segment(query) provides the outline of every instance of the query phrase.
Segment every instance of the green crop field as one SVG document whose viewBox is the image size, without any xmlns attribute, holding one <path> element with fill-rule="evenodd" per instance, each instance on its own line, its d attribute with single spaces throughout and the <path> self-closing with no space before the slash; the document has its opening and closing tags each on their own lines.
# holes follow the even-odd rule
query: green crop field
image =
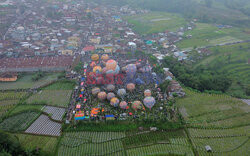
<svg viewBox="0 0 250 156">
<path fill-rule="evenodd" d="M 32 81 L 32 75 L 25 75 L 20 78 L 15 82 L 0 82 L 0 90 L 13 89 L 22 89 L 35 88 L 40 87 L 40 86 L 50 82 L 57 79 L 57 77 L 61 74 L 59 73 L 54 73 L 50 74 L 45 74 L 47 75 L 37 81 Z"/>
<path fill-rule="evenodd" d="M 188 31 L 183 35 L 192 35 L 192 37 L 190 38 L 185 39 L 178 43 L 177 46 L 184 49 L 187 48 L 187 49 L 192 48 L 195 46 L 199 47 L 213 45 L 223 44 L 227 43 L 231 43 L 240 41 L 244 40 L 248 40 L 250 39 L 250 35 L 247 33 L 246 33 L 244 28 L 235 28 L 237 27 L 227 28 L 221 29 L 211 24 L 201 23 L 197 23 L 195 28 L 193 30 L 189 31 Z"/>
<path fill-rule="evenodd" d="M 148 34 L 162 32 L 167 30 L 171 31 L 175 31 L 179 28 L 184 26 L 186 23 L 186 21 L 180 16 L 176 14 L 172 14 L 164 12 L 151 12 L 149 13 L 140 15 L 128 16 L 124 17 L 124 19 L 128 21 L 128 23 L 132 24 L 134 25 L 133 29 L 137 32 L 141 34 Z"/>
<path fill-rule="evenodd" d="M 46 90 L 72 90 L 74 88 L 75 84 L 73 81 L 58 81 L 44 88 Z"/>
<path fill-rule="evenodd" d="M 88 132 L 84 131 L 80 132 L 68 132 L 64 134 L 62 139 L 59 145 L 58 155 L 120 155 L 137 155 L 164 154 L 181 154 L 194 155 L 192 151 L 191 147 L 183 131 L 181 129 L 176 131 L 162 132 L 152 132 L 136 133 L 126 132 L 128 133 L 120 132 Z"/>
<path fill-rule="evenodd" d="M 15 107 L 15 106 L 18 102 L 18 100 L 3 100 L 5 101 L 0 101 L 0 118 L 3 116 L 9 111 L 13 108 Z"/>
<path fill-rule="evenodd" d="M 23 98 L 28 94 L 25 92 L 18 92 L 10 91 L 6 91 L 4 92 L 0 92 L 0 101 L 5 100 L 18 100 Z"/>
<path fill-rule="evenodd" d="M 12 115 L 27 111 L 29 111 L 42 112 L 42 110 L 41 109 L 45 106 L 41 105 L 19 105 L 13 109 L 10 113 L 9 115 Z"/>
<path fill-rule="evenodd" d="M 31 112 L 26 112 L 15 115 L 7 118 L 3 120 L 0 124 L 0 128 L 1 130 L 10 131 L 22 131 L 26 129 L 40 114 L 41 113 L 35 112 L 29 111 Z"/>
<path fill-rule="evenodd" d="M 26 102 L 29 104 L 45 104 L 53 106 L 57 106 L 66 107 L 68 106 L 72 91 L 73 90 L 41 90 L 41 91 L 35 94 L 28 98 Z"/>
<path fill-rule="evenodd" d="M 246 96 L 245 91 L 244 93 L 245 86 L 250 85 L 250 67 L 248 63 L 248 59 L 250 58 L 250 43 L 241 43 L 239 44 L 222 46 L 218 47 L 214 47 L 210 48 L 213 54 L 203 59 L 195 64 L 194 67 L 195 68 L 201 65 L 204 65 L 209 68 L 214 69 L 215 69 L 221 72 L 226 71 L 232 79 L 233 80 L 233 84 L 232 85 L 227 92 L 234 95 L 242 95 Z"/>
<path fill-rule="evenodd" d="M 186 120 L 193 123 L 210 122 L 222 120 L 244 115 L 249 116 L 247 115 L 250 111 L 250 106 L 240 100 L 237 99 L 226 95 L 222 95 L 201 93 L 196 93 L 196 92 L 185 89 L 186 93 L 186 97 L 182 99 L 178 99 L 177 101 L 177 105 L 179 108 L 182 114 Z"/>
<path fill-rule="evenodd" d="M 55 151 L 56 151 L 56 147 L 58 140 L 59 139 L 55 137 L 43 136 L 38 136 L 27 134 L 20 134 L 14 133 L 16 134 L 10 134 L 12 135 L 16 137 L 17 137 L 23 148 L 27 149 L 25 150 L 30 150 L 36 148 L 40 148 L 42 152 L 42 154 L 46 155 L 50 155 L 50 156 L 54 155 Z"/>
</svg>

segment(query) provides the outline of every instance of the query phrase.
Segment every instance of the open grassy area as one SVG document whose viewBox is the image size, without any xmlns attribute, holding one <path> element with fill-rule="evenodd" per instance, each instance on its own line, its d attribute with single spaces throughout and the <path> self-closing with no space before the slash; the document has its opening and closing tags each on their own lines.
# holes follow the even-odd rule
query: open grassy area
<svg viewBox="0 0 250 156">
<path fill-rule="evenodd" d="M 192 48 L 195 46 L 200 47 L 212 45 L 216 45 L 220 44 L 231 43 L 244 40 L 248 40 L 250 39 L 250 35 L 247 33 L 246 33 L 244 28 L 236 28 L 238 27 L 220 29 L 217 27 L 211 24 L 201 23 L 197 23 L 195 28 L 193 30 L 189 31 L 186 32 L 185 35 L 192 35 L 192 37 L 188 39 L 188 38 L 183 40 L 176 45 L 180 48 L 186 49 L 184 48 Z"/>
<path fill-rule="evenodd" d="M 61 74 L 59 73 L 48 73 L 50 74 L 46 74 L 46 76 L 42 78 L 37 81 L 32 81 L 32 74 L 27 74 L 18 79 L 16 82 L 0 82 L 0 90 L 11 89 L 22 89 L 35 88 L 40 86 L 57 79 L 57 77 Z"/>
<path fill-rule="evenodd" d="M 72 91 L 73 90 L 42 90 L 28 98 L 26 101 L 29 104 L 44 104 L 53 106 L 66 107 L 68 106 Z"/>
<path fill-rule="evenodd" d="M 26 150 L 30 150 L 36 148 L 40 148 L 42 152 L 42 155 L 47 155 L 51 156 L 54 155 L 54 151 L 55 152 L 58 139 L 59 138 L 54 137 L 42 136 L 38 136 L 27 134 L 23 134 L 13 133 L 15 134 L 10 134 L 12 135 L 18 138 L 18 139 L 21 144 Z"/>
<path fill-rule="evenodd" d="M 149 13 L 140 15 L 128 16 L 127 16 L 123 18 L 129 22 L 129 23 L 134 25 L 133 29 L 137 32 L 141 34 L 148 34 L 162 32 L 167 30 L 171 31 L 175 31 L 179 28 L 184 26 L 186 23 L 186 21 L 180 16 L 176 14 L 172 14 L 164 12 L 151 12 Z"/>
<path fill-rule="evenodd" d="M 248 64 L 248 60 L 250 57 L 250 43 L 243 43 L 239 44 L 215 47 L 209 49 L 214 53 L 198 62 L 194 65 L 194 68 L 198 67 L 199 65 L 203 65 L 209 68 L 218 70 L 222 72 L 224 71 L 228 72 L 229 76 L 232 78 L 233 82 L 232 86 L 229 88 L 228 93 L 235 95 L 245 95 L 246 97 L 245 91 L 244 93 L 245 86 L 250 85 L 250 65 Z"/>
<path fill-rule="evenodd" d="M 46 90 L 71 90 L 73 89 L 75 85 L 74 81 L 58 81 L 44 88 Z"/>
</svg>

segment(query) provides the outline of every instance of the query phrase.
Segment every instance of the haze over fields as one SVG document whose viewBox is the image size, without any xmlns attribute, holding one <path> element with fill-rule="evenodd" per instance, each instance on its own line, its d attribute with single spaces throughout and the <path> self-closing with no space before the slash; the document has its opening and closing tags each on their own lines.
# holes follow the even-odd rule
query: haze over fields
<svg viewBox="0 0 250 156">
<path fill-rule="evenodd" d="M 45 156 L 182 156 L 209 156 L 214 155 L 247 156 L 250 152 L 250 42 L 250 0 L 88 0 L 0 0 L 0 155 Z"/>
</svg>

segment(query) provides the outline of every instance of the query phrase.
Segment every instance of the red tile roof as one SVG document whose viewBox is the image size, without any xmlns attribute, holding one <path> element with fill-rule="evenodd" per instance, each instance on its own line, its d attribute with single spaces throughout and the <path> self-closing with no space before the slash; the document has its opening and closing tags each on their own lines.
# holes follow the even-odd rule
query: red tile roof
<svg viewBox="0 0 250 156">
<path fill-rule="evenodd" d="M 48 57 L 35 57 L 11 58 L 4 58 L 0 59 L 0 69 L 9 68 L 21 68 L 44 67 L 67 67 L 72 65 L 73 61 L 73 57 L 71 56 L 56 56 L 50 57 L 46 56 Z"/>
</svg>

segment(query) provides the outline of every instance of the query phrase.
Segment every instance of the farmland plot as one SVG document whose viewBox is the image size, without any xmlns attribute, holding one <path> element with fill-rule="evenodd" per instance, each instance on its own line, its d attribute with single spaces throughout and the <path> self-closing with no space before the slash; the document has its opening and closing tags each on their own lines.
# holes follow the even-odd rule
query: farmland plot
<svg viewBox="0 0 250 156">
<path fill-rule="evenodd" d="M 122 142 L 120 139 L 126 136 L 125 135 L 125 134 L 121 132 L 69 132 L 67 133 L 66 133 L 61 141 L 59 149 L 58 155 L 88 155 L 88 156 L 93 155 L 124 155 Z"/>
<path fill-rule="evenodd" d="M 67 107 L 68 104 L 70 99 L 72 90 L 43 90 L 33 95 L 29 98 L 27 99 L 27 103 L 30 104 L 45 104 L 54 106 Z"/>
<path fill-rule="evenodd" d="M 36 112 L 26 112 L 24 113 L 18 114 L 14 116 L 12 116 L 4 120 L 0 124 L 0 129 L 8 131 L 22 131 L 26 129 L 33 121 L 40 113 Z"/>
<path fill-rule="evenodd" d="M 65 112 L 65 109 L 63 108 L 54 107 L 50 106 L 45 106 L 43 109 L 43 111 L 47 113 L 52 115 L 52 117 L 51 115 L 52 119 L 60 121 L 62 121 L 62 118 Z"/>
<path fill-rule="evenodd" d="M 143 147 L 135 148 L 127 150 L 127 155 L 130 156 L 138 156 L 153 155 L 157 155 L 176 154 L 183 155 L 192 156 L 194 155 L 191 148 L 188 146 L 179 145 L 171 144 L 158 144 L 154 145 L 148 146 Z"/>
<path fill-rule="evenodd" d="M 3 100 L 5 101 L 0 101 L 0 118 L 6 114 L 4 113 L 6 113 L 12 109 L 13 108 L 14 108 L 18 101 L 19 100 Z"/>
<path fill-rule="evenodd" d="M 18 92 L 10 91 L 6 91 L 4 92 L 0 92 L 0 101 L 3 100 L 17 100 L 22 98 L 28 94 L 25 92 Z"/>
<path fill-rule="evenodd" d="M 56 122 L 51 121 L 48 116 L 44 115 L 41 115 L 25 132 L 27 133 L 43 135 L 60 136 L 61 130 L 61 124 Z"/>
<path fill-rule="evenodd" d="M 23 147 L 27 150 L 35 149 L 36 148 L 40 148 L 43 153 L 47 155 L 53 155 L 56 149 L 56 147 L 58 139 L 55 137 L 43 136 L 39 136 L 27 134 L 11 134 L 15 136 L 16 136 Z"/>
<path fill-rule="evenodd" d="M 229 129 L 204 129 L 190 128 L 188 129 L 190 136 L 190 137 L 195 138 L 201 138 L 212 137 L 210 138 L 217 137 L 223 137 L 240 136 L 250 136 L 250 126 L 246 126 L 242 127 Z"/>
<path fill-rule="evenodd" d="M 249 138 L 244 136 L 242 137 L 236 137 L 218 138 L 192 138 L 192 141 L 195 147 L 201 151 L 205 151 L 205 146 L 208 145 L 211 147 L 213 152 L 216 153 L 217 153 L 222 155 L 224 153 L 225 155 L 228 151 L 229 152 L 233 151 L 242 145 L 247 141 L 249 140 Z M 247 155 L 246 151 L 241 155 Z"/>
</svg>

